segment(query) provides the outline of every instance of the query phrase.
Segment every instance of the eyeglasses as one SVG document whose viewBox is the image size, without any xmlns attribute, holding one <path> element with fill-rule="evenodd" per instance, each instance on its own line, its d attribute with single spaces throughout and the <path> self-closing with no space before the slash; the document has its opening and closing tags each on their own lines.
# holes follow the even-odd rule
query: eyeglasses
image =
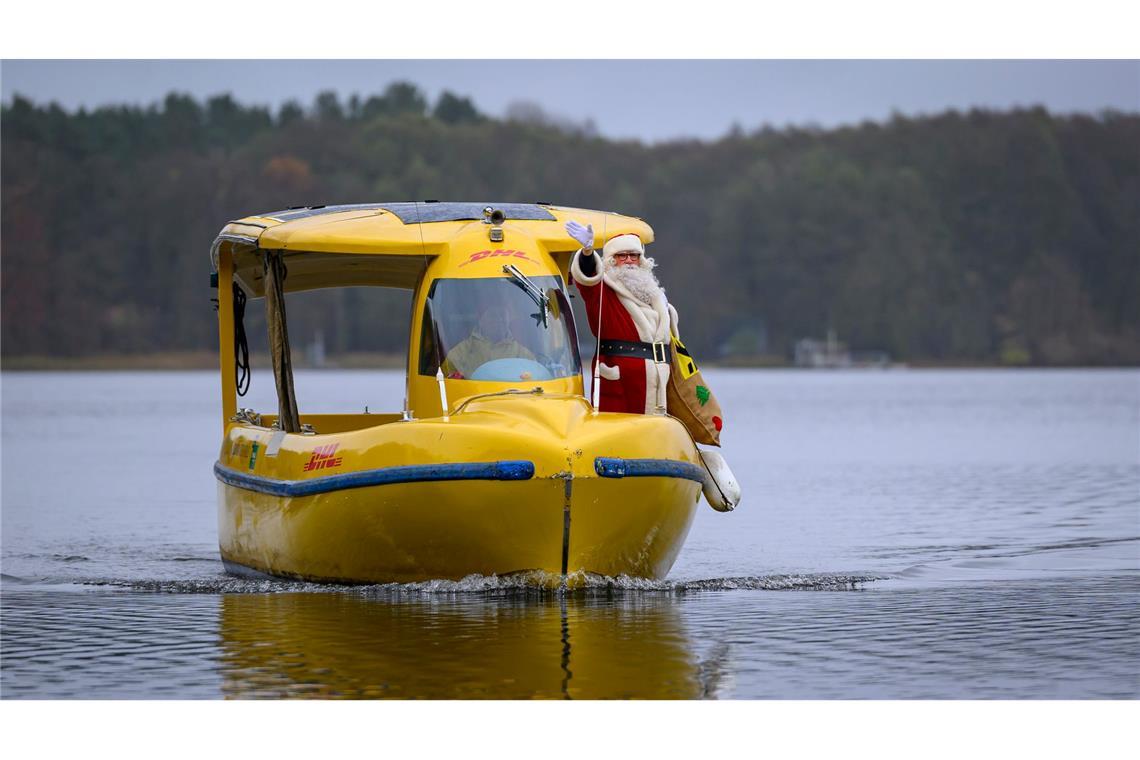
<svg viewBox="0 0 1140 760">
<path fill-rule="evenodd" d="M 620 252 L 614 254 L 614 260 L 638 260 L 641 254 L 637 252 Z"/>
</svg>

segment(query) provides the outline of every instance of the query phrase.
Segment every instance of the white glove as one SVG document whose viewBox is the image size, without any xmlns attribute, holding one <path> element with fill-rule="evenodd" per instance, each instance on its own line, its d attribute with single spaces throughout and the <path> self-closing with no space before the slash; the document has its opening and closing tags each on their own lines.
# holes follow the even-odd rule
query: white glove
<svg viewBox="0 0 1140 760">
<path fill-rule="evenodd" d="M 592 225 L 584 226 L 573 220 L 571 220 L 566 223 L 565 227 L 568 234 L 575 240 L 581 244 L 582 248 L 588 251 L 593 249 L 594 239 L 594 233 Z"/>
</svg>

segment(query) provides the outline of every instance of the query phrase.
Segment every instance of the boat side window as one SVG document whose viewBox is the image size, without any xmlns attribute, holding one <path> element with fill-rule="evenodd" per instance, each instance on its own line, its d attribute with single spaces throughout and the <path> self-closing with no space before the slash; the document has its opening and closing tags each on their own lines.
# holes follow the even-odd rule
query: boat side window
<svg viewBox="0 0 1140 760">
<path fill-rule="evenodd" d="M 438 279 L 431 286 L 422 320 L 419 374 L 434 375 L 439 367 L 448 379 L 519 382 L 569 377 L 581 372 L 572 315 L 561 278 L 554 276 L 527 278 L 540 294 L 514 279 L 503 277 L 476 279 Z"/>
</svg>

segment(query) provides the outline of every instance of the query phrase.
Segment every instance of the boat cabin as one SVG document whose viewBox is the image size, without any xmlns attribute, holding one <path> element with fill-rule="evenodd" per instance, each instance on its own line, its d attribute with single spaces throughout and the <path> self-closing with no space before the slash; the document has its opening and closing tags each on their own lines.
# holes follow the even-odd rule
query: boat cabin
<svg viewBox="0 0 1140 760">
<path fill-rule="evenodd" d="M 568 266 L 578 245 L 563 229 L 569 219 L 593 225 L 599 249 L 611 236 L 633 233 L 650 243 L 653 229 L 639 219 L 610 213 L 542 204 L 466 203 L 426 201 L 295 208 L 247 217 L 226 224 L 210 251 L 218 290 L 223 427 L 238 421 L 279 428 L 287 433 L 348 431 L 401 420 L 447 418 L 473 396 L 514 391 L 584 395 L 582 368 L 568 286 Z M 394 399 L 387 413 L 306 414 L 296 408 L 285 295 L 317 288 L 372 286 L 412 290 L 412 316 L 407 348 L 407 380 L 404 400 Z M 249 378 L 241 321 L 246 300 L 264 298 L 278 406 L 276 413 L 252 413 L 238 408 L 239 380 Z"/>
</svg>

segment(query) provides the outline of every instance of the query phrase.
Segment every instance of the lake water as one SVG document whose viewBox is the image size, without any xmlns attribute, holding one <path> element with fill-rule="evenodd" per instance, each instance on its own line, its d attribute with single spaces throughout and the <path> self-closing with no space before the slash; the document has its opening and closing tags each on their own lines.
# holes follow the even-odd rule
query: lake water
<svg viewBox="0 0 1140 760">
<path fill-rule="evenodd" d="M 679 561 L 663 583 L 616 580 L 565 595 L 492 579 L 351 588 L 237 579 L 224 574 L 217 552 L 214 464 L 220 433 L 217 377 L 211 373 L 5 373 L 2 377 L 2 580 L 0 584 L 0 697 L 21 698 L 256 698 L 260 697 L 597 698 L 1138 698 L 1140 685 L 1140 373 L 1134 370 L 827 372 L 714 370 L 705 372 L 726 411 L 725 454 L 744 488 L 744 503 L 732 514 L 713 513 L 703 502 Z M 303 411 L 399 410 L 402 372 L 298 372 L 298 391 Z M 273 410 L 272 379 L 262 371 L 243 406 Z"/>
</svg>

